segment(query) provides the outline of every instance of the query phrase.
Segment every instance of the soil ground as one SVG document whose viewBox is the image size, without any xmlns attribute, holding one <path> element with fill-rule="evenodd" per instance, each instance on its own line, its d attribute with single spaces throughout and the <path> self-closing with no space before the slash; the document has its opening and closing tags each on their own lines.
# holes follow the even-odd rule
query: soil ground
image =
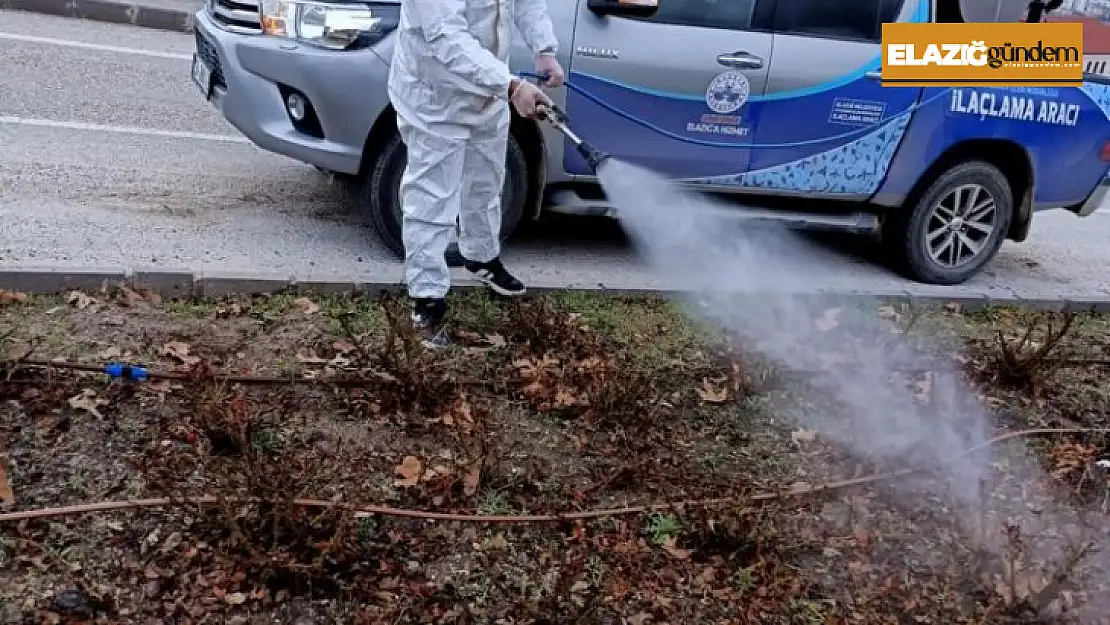
<svg viewBox="0 0 1110 625">
<path fill-rule="evenodd" d="M 6 513 L 95 502 L 171 497 L 173 505 L 0 522 L 0 623 L 725 623 L 810 624 L 1095 622 L 1107 612 L 1107 475 L 1096 462 L 1110 456 L 1105 433 L 1074 431 L 1013 438 L 994 446 L 974 523 L 950 501 L 953 485 L 924 473 L 871 481 L 867 475 L 917 467 L 872 458 L 806 427 L 794 416 L 814 399 L 813 372 L 787 372 L 698 323 L 674 302 L 561 293 L 506 303 L 477 292 L 453 296 L 452 319 L 459 346 L 431 353 L 416 345 L 400 300 L 283 296 L 178 302 L 124 289 L 45 298 L 0 292 L 0 418 L 0 519 Z M 925 310 L 883 305 L 869 310 L 894 332 L 918 336 L 943 360 L 958 363 L 989 411 L 992 436 L 1035 428 L 1094 429 L 1110 427 L 1110 317 L 996 309 L 967 313 L 954 306 Z M 59 363 L 140 362 L 163 376 L 132 383 Z M 931 405 L 931 372 L 918 371 L 909 380 L 923 406 Z M 574 519 L 566 514 L 627 507 L 640 508 Z M 428 512 L 469 515 L 451 520 L 418 518 Z M 391 508 L 372 515 L 354 511 L 366 504 Z M 710 499 L 714 504 L 642 508 Z M 526 522 L 531 515 L 557 515 L 554 521 Z M 226 374 L 273 379 L 226 380 Z"/>
</svg>

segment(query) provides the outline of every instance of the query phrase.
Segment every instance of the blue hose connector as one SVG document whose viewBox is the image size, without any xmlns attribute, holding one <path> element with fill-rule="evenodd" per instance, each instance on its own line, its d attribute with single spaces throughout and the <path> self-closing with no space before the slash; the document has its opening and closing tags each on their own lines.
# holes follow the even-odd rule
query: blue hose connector
<svg viewBox="0 0 1110 625">
<path fill-rule="evenodd" d="M 122 378 L 131 381 L 144 381 L 150 378 L 147 368 L 137 365 L 133 365 L 121 363 L 110 363 L 104 366 L 104 373 L 113 378 Z"/>
</svg>

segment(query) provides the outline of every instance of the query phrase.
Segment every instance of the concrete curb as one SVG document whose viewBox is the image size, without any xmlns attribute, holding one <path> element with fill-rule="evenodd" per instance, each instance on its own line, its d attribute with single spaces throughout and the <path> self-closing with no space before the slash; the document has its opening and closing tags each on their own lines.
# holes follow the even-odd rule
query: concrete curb
<svg viewBox="0 0 1110 625">
<path fill-rule="evenodd" d="M 293 276 L 247 272 L 200 271 L 155 268 L 128 269 L 111 267 L 96 268 L 25 267 L 21 268 L 0 268 L 0 289 L 35 294 L 57 294 L 72 290 L 96 292 L 118 285 L 150 289 L 172 300 L 237 295 L 261 295 L 292 291 L 308 295 L 353 294 L 375 295 L 385 292 L 403 292 L 403 283 L 383 275 L 315 276 L 300 278 Z M 893 289 L 833 291 L 813 293 L 813 297 L 833 297 L 846 300 L 863 299 L 920 304 L 956 304 L 969 311 L 1002 304 L 1038 310 L 1110 312 L 1110 296 L 1061 296 L 1057 298 L 1025 297 L 1011 291 L 992 293 L 947 292 L 944 288 L 930 288 L 921 292 Z M 674 296 L 683 294 L 681 290 L 662 288 L 614 288 L 603 285 L 541 284 L 529 285 L 530 294 L 560 291 L 582 291 L 621 297 L 656 296 Z M 470 289 L 483 286 L 472 279 L 456 279 L 453 283 L 454 289 Z"/>
<path fill-rule="evenodd" d="M 107 0 L 0 0 L 0 9 L 12 10 L 119 24 L 131 25 L 161 30 L 189 33 L 193 31 L 193 12 L 189 11 Z"/>
</svg>

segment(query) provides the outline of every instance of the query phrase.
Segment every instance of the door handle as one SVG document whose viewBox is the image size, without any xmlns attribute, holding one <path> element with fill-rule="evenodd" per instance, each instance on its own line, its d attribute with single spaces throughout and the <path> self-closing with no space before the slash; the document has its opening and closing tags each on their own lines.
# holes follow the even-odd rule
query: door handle
<svg viewBox="0 0 1110 625">
<path fill-rule="evenodd" d="M 734 68 L 753 69 L 758 69 L 763 67 L 763 59 L 755 56 L 745 51 L 738 51 L 736 52 L 721 54 L 717 57 L 717 62 L 721 65 Z"/>
<path fill-rule="evenodd" d="M 874 80 L 881 81 L 882 77 L 881 71 L 875 70 L 865 72 L 865 78 Z"/>
</svg>

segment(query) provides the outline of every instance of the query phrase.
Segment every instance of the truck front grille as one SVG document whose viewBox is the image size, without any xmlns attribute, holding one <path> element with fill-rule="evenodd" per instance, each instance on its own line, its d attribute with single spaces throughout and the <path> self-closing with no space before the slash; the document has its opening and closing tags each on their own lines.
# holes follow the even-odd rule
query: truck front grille
<svg viewBox="0 0 1110 625">
<path fill-rule="evenodd" d="M 213 86 L 226 89 L 226 85 L 225 78 L 222 72 L 222 67 L 219 53 L 215 45 L 208 41 L 199 31 L 195 33 L 197 55 L 211 68 L 212 72 L 211 76 Z"/>
<path fill-rule="evenodd" d="M 236 32 L 249 33 L 261 33 L 261 22 L 259 6 L 261 0 L 210 0 L 209 9 L 212 18 L 223 27 Z"/>
</svg>

